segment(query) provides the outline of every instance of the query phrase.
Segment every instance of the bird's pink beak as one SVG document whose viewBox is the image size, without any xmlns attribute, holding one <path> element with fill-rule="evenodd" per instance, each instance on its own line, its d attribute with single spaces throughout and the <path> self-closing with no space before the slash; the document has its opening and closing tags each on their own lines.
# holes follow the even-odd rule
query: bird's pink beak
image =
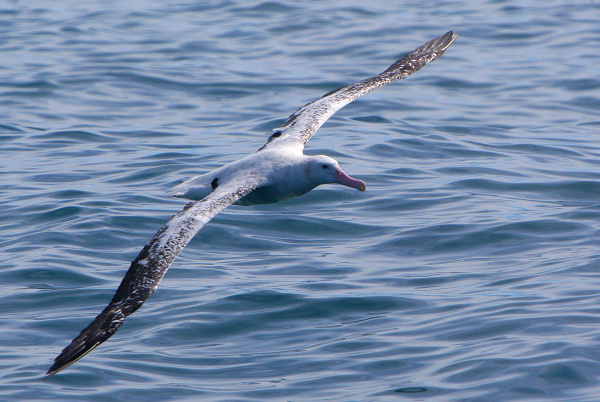
<svg viewBox="0 0 600 402">
<path fill-rule="evenodd" d="M 335 172 L 334 176 L 338 183 L 349 187 L 354 188 L 363 192 L 366 190 L 366 184 L 361 180 L 355 179 L 351 177 L 338 167 Z"/>
</svg>

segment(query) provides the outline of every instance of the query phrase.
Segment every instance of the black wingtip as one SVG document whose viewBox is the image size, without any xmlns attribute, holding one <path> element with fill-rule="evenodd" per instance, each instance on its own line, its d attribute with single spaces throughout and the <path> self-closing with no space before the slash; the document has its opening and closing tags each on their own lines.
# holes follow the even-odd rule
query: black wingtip
<svg viewBox="0 0 600 402">
<path fill-rule="evenodd" d="M 93 345 L 86 345 L 85 349 L 81 351 L 74 356 L 73 355 L 71 345 L 72 347 L 73 343 L 63 350 L 59 356 L 55 360 L 54 364 L 50 368 L 46 374 L 45 380 L 49 379 L 58 373 L 67 368 L 82 358 L 89 353 L 98 346 L 102 342 L 99 342 Z"/>
<path fill-rule="evenodd" d="M 61 371 L 65 369 L 82 358 L 102 343 L 112 336 L 121 325 L 126 316 L 122 312 L 120 308 L 114 305 L 110 304 L 92 322 L 66 347 L 62 351 L 55 359 L 53 364 L 48 371 L 46 379 L 50 378 Z"/>
<path fill-rule="evenodd" d="M 412 53 L 419 51 L 421 52 L 426 51 L 432 51 L 443 52 L 448 49 L 449 46 L 454 42 L 458 35 L 451 30 L 437 38 L 431 40 L 425 44 L 414 51 Z"/>
<path fill-rule="evenodd" d="M 458 34 L 456 34 L 451 30 L 446 33 L 446 34 L 441 37 L 443 38 L 447 38 L 448 40 L 447 44 L 444 46 L 444 50 L 448 48 L 455 40 L 458 36 Z"/>
</svg>

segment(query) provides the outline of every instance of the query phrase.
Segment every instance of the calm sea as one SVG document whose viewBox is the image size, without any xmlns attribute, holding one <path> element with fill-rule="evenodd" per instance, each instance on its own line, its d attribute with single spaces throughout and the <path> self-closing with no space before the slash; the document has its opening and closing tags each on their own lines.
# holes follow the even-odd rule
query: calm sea
<svg viewBox="0 0 600 402">
<path fill-rule="evenodd" d="M 167 401 L 596 401 L 600 391 L 600 2 L 596 1 L 289 1 L 66 1 L 3 2 L 0 8 L 0 400 Z M 324 186 L 303 197 L 272 205 L 229 208 L 203 229 L 177 259 L 155 294 L 111 339 L 61 374 L 41 382 L 53 359 L 109 301 L 132 260 L 160 226 L 186 202 L 164 196 L 166 190 L 188 176 L 202 173 L 257 150 L 293 110 L 333 89 L 380 72 L 405 53 L 451 29 L 460 35 L 444 56 L 411 77 L 367 95 L 336 114 L 308 144 L 307 153 L 331 155 L 349 174 L 367 182 L 366 194 L 339 186 Z"/>
</svg>

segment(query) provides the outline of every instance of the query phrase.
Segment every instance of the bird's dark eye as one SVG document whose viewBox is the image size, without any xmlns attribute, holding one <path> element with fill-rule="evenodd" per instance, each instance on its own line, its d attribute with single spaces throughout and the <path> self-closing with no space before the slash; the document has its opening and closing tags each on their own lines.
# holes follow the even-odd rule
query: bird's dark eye
<svg viewBox="0 0 600 402">
<path fill-rule="evenodd" d="M 327 169 L 328 167 L 328 165 L 324 164 L 322 166 L 323 169 Z"/>
</svg>

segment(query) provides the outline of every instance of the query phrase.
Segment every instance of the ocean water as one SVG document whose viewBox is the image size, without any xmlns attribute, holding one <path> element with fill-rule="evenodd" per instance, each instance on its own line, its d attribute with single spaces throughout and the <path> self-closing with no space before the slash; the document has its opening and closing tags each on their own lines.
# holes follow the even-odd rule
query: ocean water
<svg viewBox="0 0 600 402">
<path fill-rule="evenodd" d="M 600 55 L 600 4 L 596 1 L 330 1 L 107 1 L 5 2 L 0 6 L 0 197 L 0 400 L 153 401 L 596 401 L 600 392 Z M 339 186 L 323 186 L 302 197 L 272 205 L 228 208 L 201 231 L 177 259 L 154 294 L 111 339 L 65 371 L 42 383 L 54 358 L 108 303 L 132 260 L 160 226 L 186 202 L 164 196 L 166 190 L 188 176 L 203 173 L 257 150 L 293 110 L 333 89 L 380 72 L 405 53 L 451 29 L 460 35 L 443 57 L 407 79 L 367 95 L 338 112 L 307 145 L 306 153 L 331 155 L 351 175 L 368 183 L 365 194 Z"/>
</svg>

